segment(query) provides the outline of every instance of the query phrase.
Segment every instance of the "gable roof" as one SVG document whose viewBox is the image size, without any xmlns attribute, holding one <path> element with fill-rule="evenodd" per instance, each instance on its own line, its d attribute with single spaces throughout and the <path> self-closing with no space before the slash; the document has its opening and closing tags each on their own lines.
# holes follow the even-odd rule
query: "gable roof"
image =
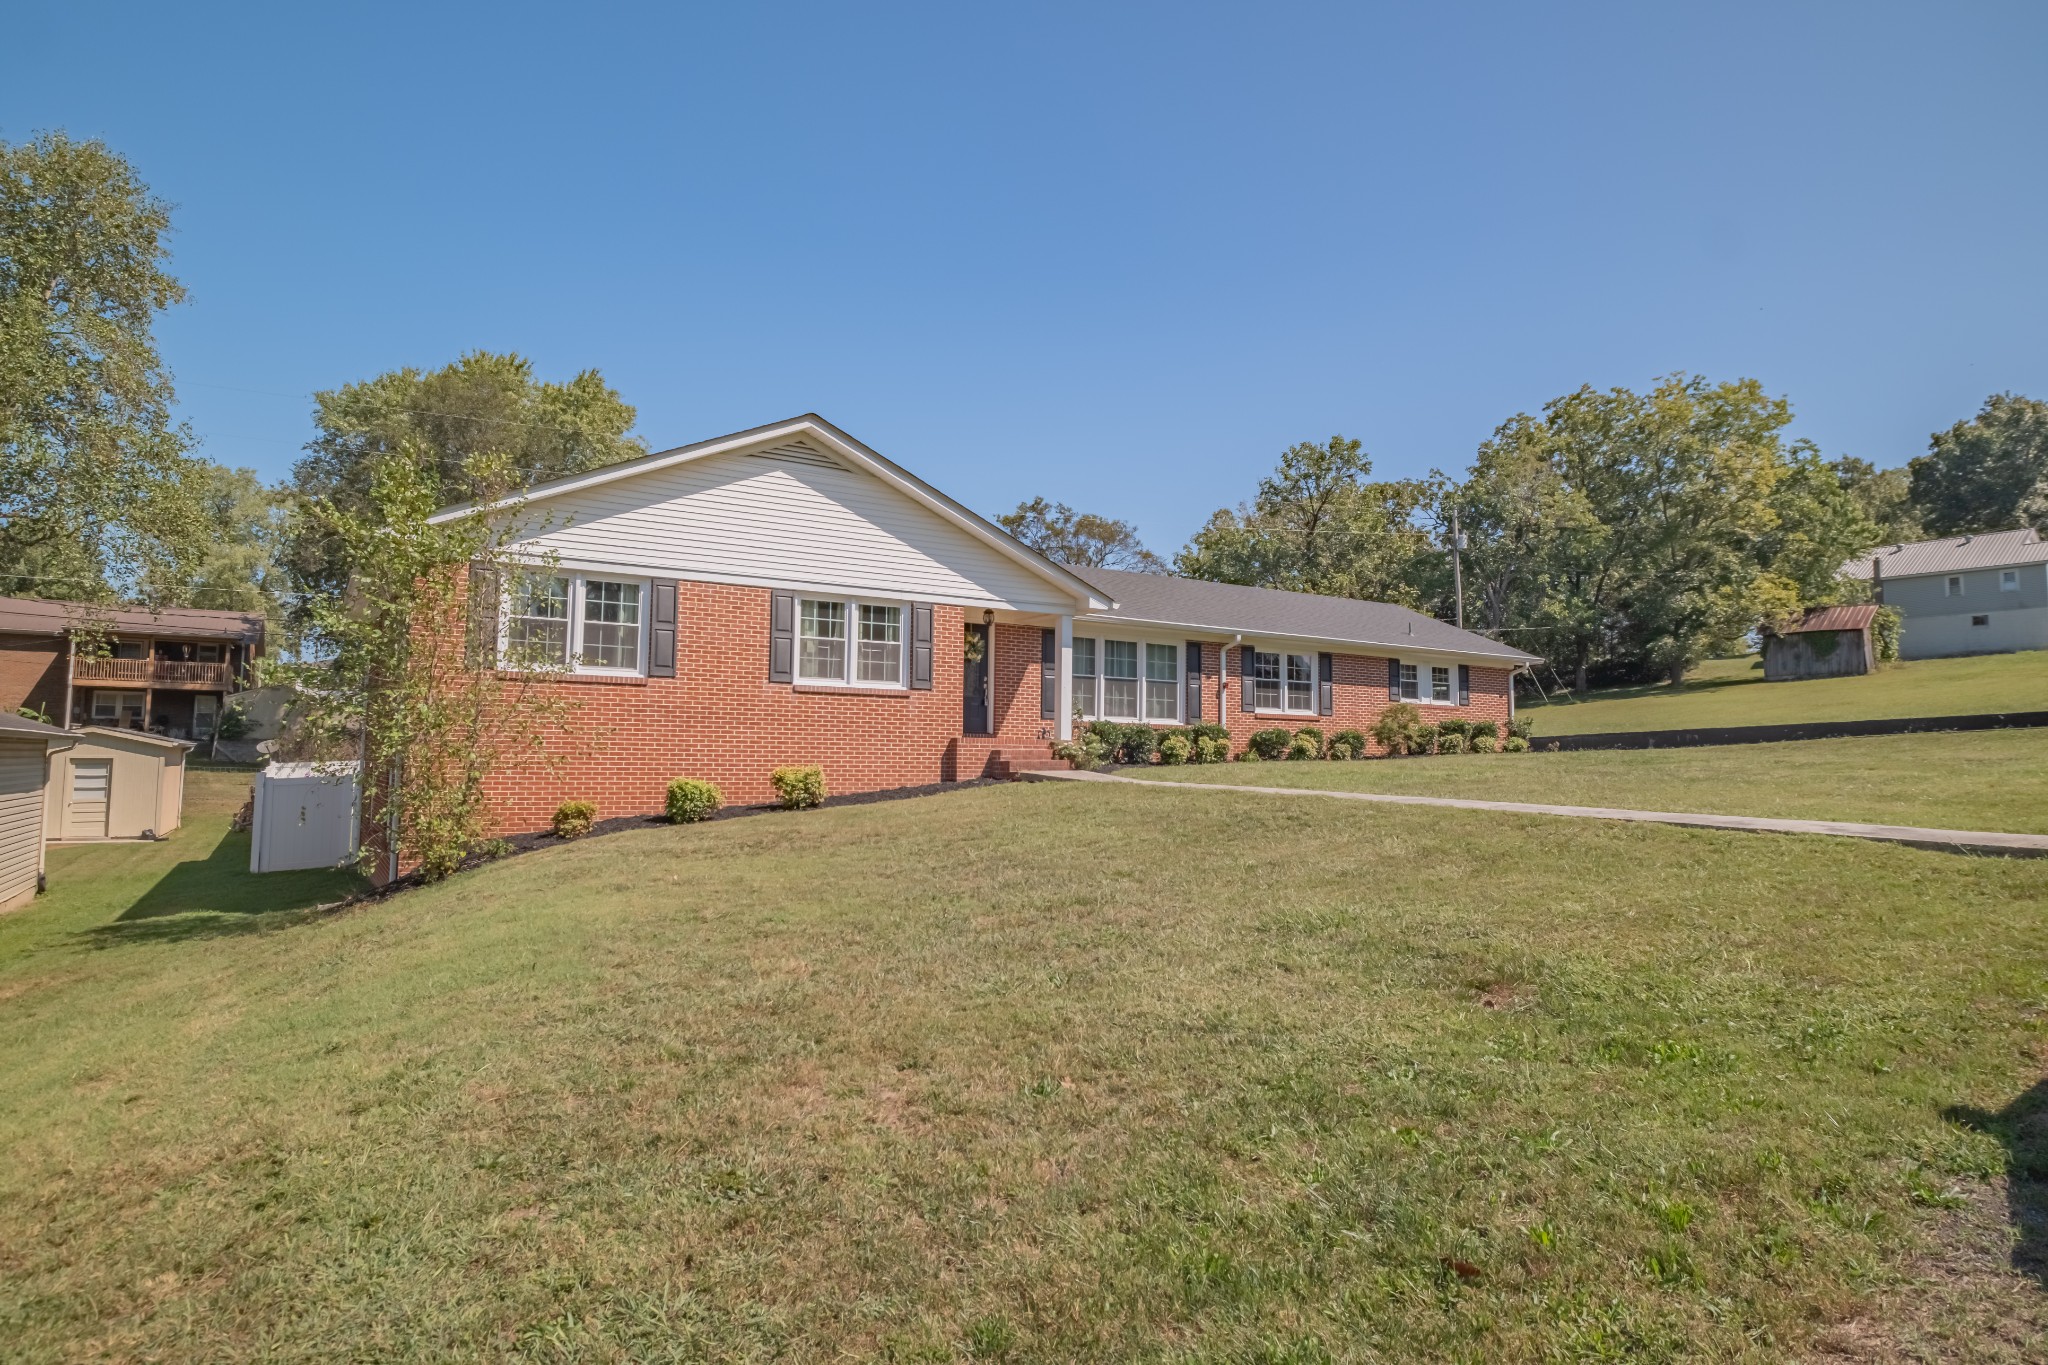
<svg viewBox="0 0 2048 1365">
<path fill-rule="evenodd" d="M 261 652 L 264 640 L 264 619 L 260 614 L 206 609 L 166 608 L 157 611 L 135 608 L 109 608 L 71 601 L 0 597 L 0 633 L 64 635 L 90 620 L 103 621 L 114 634 L 189 639 L 229 639 L 242 642 Z"/>
<path fill-rule="evenodd" d="M 1093 567 L 1075 570 L 1117 603 L 1111 609 L 1089 613 L 1094 618 L 1254 636 L 1282 636 L 1383 648 L 1396 654 L 1403 649 L 1481 657 L 1512 665 L 1537 662 L 1539 657 L 1393 604 Z"/>
<path fill-rule="evenodd" d="M 2031 528 L 1959 536 L 1936 540 L 1883 546 L 1844 565 L 1843 576 L 1866 580 L 1873 578 L 1872 560 L 1876 561 L 1886 579 L 2043 563 L 2048 563 L 2048 543 Z"/>
<path fill-rule="evenodd" d="M 1084 599 L 1092 609 L 1113 605 L 1101 597 L 1093 584 L 1013 538 L 1008 533 L 815 414 L 808 414 L 539 483 L 522 493 L 487 504 L 465 504 L 442 509 L 428 520 L 436 525 L 473 513 L 517 506 L 752 447 L 785 443 L 797 437 L 809 437 L 848 465 L 869 474 L 1067 594 Z"/>
</svg>

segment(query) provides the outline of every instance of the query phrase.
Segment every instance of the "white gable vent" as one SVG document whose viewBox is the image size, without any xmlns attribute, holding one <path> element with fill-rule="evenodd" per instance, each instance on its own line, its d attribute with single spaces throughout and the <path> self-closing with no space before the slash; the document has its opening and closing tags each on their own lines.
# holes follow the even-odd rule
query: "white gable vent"
<svg viewBox="0 0 2048 1365">
<path fill-rule="evenodd" d="M 843 465 L 832 457 L 802 442 L 792 442 L 751 453 L 748 458 L 788 464 L 800 464 L 831 469 L 844 469 Z"/>
</svg>

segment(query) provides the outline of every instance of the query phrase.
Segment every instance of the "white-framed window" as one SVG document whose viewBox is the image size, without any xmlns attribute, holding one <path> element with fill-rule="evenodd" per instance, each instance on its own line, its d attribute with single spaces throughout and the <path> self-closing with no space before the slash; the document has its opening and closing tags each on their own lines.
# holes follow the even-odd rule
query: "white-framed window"
<svg viewBox="0 0 2048 1365">
<path fill-rule="evenodd" d="M 1313 656 L 1305 654 L 1255 651 L 1252 656 L 1253 703 L 1255 710 L 1305 714 L 1315 714 L 1316 664 Z"/>
<path fill-rule="evenodd" d="M 1457 666 L 1403 661 L 1399 665 L 1399 696 L 1403 700 L 1427 706 L 1432 705 L 1454 706 L 1460 704 L 1457 687 Z"/>
<path fill-rule="evenodd" d="M 1964 578 L 1960 575 L 1948 575 L 1945 581 L 1945 597 L 1962 597 L 1964 593 Z"/>
<path fill-rule="evenodd" d="M 1181 718 L 1181 645 L 1084 637 L 1073 640 L 1073 692 L 1082 718 L 1176 724 Z"/>
<path fill-rule="evenodd" d="M 902 688 L 905 678 L 905 608 L 898 604 L 830 598 L 799 598 L 797 612 L 797 679 L 799 683 L 885 688 Z"/>
<path fill-rule="evenodd" d="M 1098 689 L 1097 640 L 1089 637 L 1076 637 L 1073 641 L 1073 693 L 1082 718 L 1087 721 L 1099 718 L 1100 710 Z"/>
<path fill-rule="evenodd" d="M 2004 592 L 2016 592 L 2019 588 L 2018 573 L 2016 569 L 2007 569 L 2000 572 L 1999 591 Z"/>
<path fill-rule="evenodd" d="M 107 726 L 140 726 L 144 719 L 144 693 L 137 691 L 94 689 L 91 699 L 91 716 L 93 724 Z"/>
<path fill-rule="evenodd" d="M 140 660 L 147 657 L 147 650 L 144 642 L 131 640 L 114 640 L 110 648 L 110 657 L 117 659 Z"/>
<path fill-rule="evenodd" d="M 205 740 L 211 738 L 218 721 L 220 698 L 209 694 L 196 694 L 193 699 L 192 739 Z"/>
<path fill-rule="evenodd" d="M 1412 663 L 1401 663 L 1399 667 L 1400 671 L 1400 695 L 1402 699 L 1414 701 L 1421 700 L 1421 670 L 1419 665 Z"/>
<path fill-rule="evenodd" d="M 1452 670 L 1449 666 L 1435 665 L 1430 667 L 1430 690 L 1429 699 L 1433 702 L 1450 705 L 1455 700 L 1452 688 Z"/>
<path fill-rule="evenodd" d="M 646 581 L 594 573 L 537 571 L 515 575 L 509 582 L 502 611 L 501 660 L 507 667 L 563 667 L 579 673 L 638 675 L 645 671 L 648 585 Z"/>
<path fill-rule="evenodd" d="M 200 643 L 195 647 L 195 660 L 204 663 L 218 663 L 223 661 L 223 645 L 216 643 Z"/>
</svg>

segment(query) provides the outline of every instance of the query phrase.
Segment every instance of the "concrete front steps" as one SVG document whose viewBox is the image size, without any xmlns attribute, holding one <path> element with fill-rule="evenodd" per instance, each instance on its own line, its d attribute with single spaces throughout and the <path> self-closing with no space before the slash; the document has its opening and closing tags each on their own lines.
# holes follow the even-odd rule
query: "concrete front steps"
<svg viewBox="0 0 2048 1365">
<path fill-rule="evenodd" d="M 1067 761 L 1051 757 L 1049 745 L 1000 747 L 991 751 L 988 770 L 990 776 L 999 780 L 1015 779 L 1026 773 L 1071 771 L 1071 764 Z"/>
</svg>

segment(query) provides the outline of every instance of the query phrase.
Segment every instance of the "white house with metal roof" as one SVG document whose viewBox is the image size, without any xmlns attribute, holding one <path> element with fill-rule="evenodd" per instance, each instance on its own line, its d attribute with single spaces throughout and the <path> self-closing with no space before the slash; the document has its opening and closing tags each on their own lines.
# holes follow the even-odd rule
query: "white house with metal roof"
<svg viewBox="0 0 2048 1365">
<path fill-rule="evenodd" d="M 2048 649 L 2048 543 L 2033 529 L 2026 528 L 1881 547 L 1845 566 L 1844 575 L 1871 583 L 1875 600 L 1899 609 L 1904 617 L 1901 657 L 1911 659 Z"/>
</svg>

